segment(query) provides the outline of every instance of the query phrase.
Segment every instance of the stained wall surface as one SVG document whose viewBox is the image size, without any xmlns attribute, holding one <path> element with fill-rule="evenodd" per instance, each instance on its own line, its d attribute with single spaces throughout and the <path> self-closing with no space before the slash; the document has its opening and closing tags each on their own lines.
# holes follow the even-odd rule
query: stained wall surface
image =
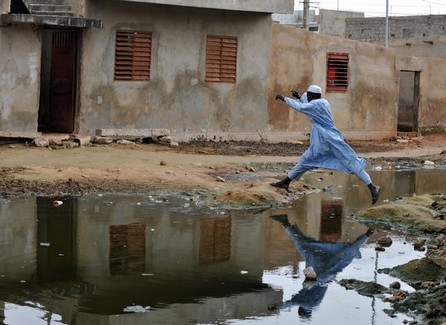
<svg viewBox="0 0 446 325">
<path fill-rule="evenodd" d="M 151 5 L 136 3 L 109 2 L 89 6 L 89 15 L 104 21 L 104 28 L 100 30 L 89 30 L 84 32 L 81 60 L 79 130 L 83 133 L 94 133 L 96 129 L 107 128 L 167 128 L 180 139 L 226 136 L 230 137 L 236 133 L 245 133 L 259 138 L 258 134 L 268 129 L 268 119 L 266 105 L 268 72 L 271 38 L 271 16 L 263 14 L 217 11 L 213 10 Z M 150 78 L 149 82 L 113 81 L 115 54 L 115 35 L 117 29 L 152 31 L 152 54 Z M 238 37 L 236 83 L 215 83 L 205 82 L 206 39 L 208 35 Z"/>
<path fill-rule="evenodd" d="M 6 26 L 0 28 L 0 131 L 17 132 L 25 132 L 31 134 L 37 131 L 37 124 L 40 76 L 40 44 L 39 37 L 30 26 Z"/>
<path fill-rule="evenodd" d="M 396 135 L 398 120 L 399 76 L 401 70 L 418 71 L 420 75 L 419 125 L 421 130 L 445 130 L 446 121 L 443 71 L 444 58 L 423 56 L 429 45 L 435 53 L 442 53 L 441 37 L 430 43 L 413 42 L 413 57 L 406 44 L 387 48 L 382 46 L 313 33 L 292 27 L 273 23 L 269 14 L 227 10 L 205 9 L 127 1 L 80 1 L 78 10 L 87 16 L 103 21 L 103 29 L 83 29 L 79 42 L 78 83 L 75 124 L 75 133 L 94 135 L 98 129 L 169 129 L 176 140 L 185 141 L 197 138 L 266 141 L 274 142 L 305 139 L 312 128 L 308 119 L 275 100 L 275 94 L 280 93 L 289 96 L 291 88 L 303 92 L 311 84 L 319 84 L 324 91 L 323 95 L 331 104 L 337 125 L 347 139 L 380 139 Z M 41 94 L 42 27 L 19 24 L 0 28 L 0 136 L 17 133 L 34 135 L 38 130 L 39 99 Z M 144 31 L 152 32 L 151 72 L 150 81 L 114 81 L 115 39 L 117 29 Z M 237 37 L 237 74 L 235 83 L 205 82 L 206 37 L 210 36 Z M 344 92 L 326 92 L 327 53 L 349 54 L 348 90 Z M 7 13 L 9 5 L 2 1 L 0 9 Z"/>
<path fill-rule="evenodd" d="M 359 42 L 349 41 L 326 35 L 320 35 L 286 26 L 273 24 L 273 38 L 270 74 L 268 111 L 271 131 L 279 134 L 285 132 L 282 137 L 287 138 L 291 132 L 297 137 L 301 134 L 311 132 L 311 126 L 307 118 L 301 114 L 289 109 L 281 101 L 275 101 L 275 94 L 280 93 L 290 97 L 290 90 L 295 89 L 302 93 L 312 84 L 316 84 L 322 87 L 324 97 L 330 102 L 336 124 L 344 134 L 346 138 L 365 139 L 385 138 L 396 134 L 397 120 L 398 85 L 398 71 L 395 65 L 396 59 L 392 49 Z M 326 92 L 327 53 L 339 53 L 348 54 L 349 62 L 349 79 L 347 92 Z"/>
</svg>

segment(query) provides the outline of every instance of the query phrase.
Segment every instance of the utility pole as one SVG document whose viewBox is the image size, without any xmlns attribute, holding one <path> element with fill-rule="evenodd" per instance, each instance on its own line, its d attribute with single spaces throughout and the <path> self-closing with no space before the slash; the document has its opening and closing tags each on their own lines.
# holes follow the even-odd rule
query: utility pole
<svg viewBox="0 0 446 325">
<path fill-rule="evenodd" d="M 308 23 L 309 5 L 309 0 L 303 0 L 303 29 L 308 30 Z"/>
<path fill-rule="evenodd" d="M 389 35 L 389 4 L 389 0 L 386 0 L 386 11 L 385 28 L 385 47 L 388 47 Z"/>
</svg>

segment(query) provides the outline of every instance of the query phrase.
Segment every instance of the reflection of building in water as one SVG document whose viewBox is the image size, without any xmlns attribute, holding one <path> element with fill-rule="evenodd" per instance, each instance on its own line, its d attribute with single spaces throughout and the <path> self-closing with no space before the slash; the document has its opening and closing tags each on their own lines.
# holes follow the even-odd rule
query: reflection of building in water
<svg viewBox="0 0 446 325">
<path fill-rule="evenodd" d="M 263 215 L 251 216 L 248 223 L 244 215 L 211 215 L 199 216 L 140 204 L 144 197 L 99 197 L 63 199 L 63 204 L 56 207 L 52 204 L 53 199 L 30 199 L 0 204 L 0 250 L 4 261 L 0 265 L 0 274 L 4 275 L 0 284 L 0 306 L 4 301 L 8 306 L 5 323 L 11 323 L 11 307 L 17 313 L 34 304 L 47 314 L 60 316 L 62 323 L 90 324 L 94 323 L 109 324 L 116 322 L 116 315 L 123 314 L 123 308 L 135 304 L 154 307 L 148 313 L 119 315 L 123 324 L 162 324 L 167 319 L 176 324 L 189 319 L 202 323 L 211 323 L 220 318 L 244 318 L 262 314 L 272 314 L 267 305 L 282 301 L 282 292 L 273 289 L 262 281 L 264 266 L 262 262 L 264 233 Z M 27 294 L 20 291 L 26 286 Z"/>
<path fill-rule="evenodd" d="M 62 205 L 55 207 L 52 203 L 55 199 L 42 197 L 38 197 L 36 202 L 37 208 L 37 240 L 38 244 L 37 251 L 37 281 L 41 282 L 59 280 L 65 280 L 74 279 L 76 274 L 76 240 L 77 232 L 75 216 L 76 199 L 69 200 L 65 200 Z"/>
<path fill-rule="evenodd" d="M 226 261 L 230 259 L 231 243 L 231 217 L 225 217 L 223 218 L 200 218 L 200 238 L 199 261 L 202 264 Z"/>
<path fill-rule="evenodd" d="M 115 275 L 122 274 L 122 275 L 134 272 L 144 272 L 145 268 L 145 248 L 146 244 L 145 237 L 145 233 L 146 225 L 142 223 L 135 223 L 127 225 L 110 225 L 110 254 L 109 258 L 110 274 Z"/>
<path fill-rule="evenodd" d="M 327 200 L 321 200 L 321 213 L 320 236 L 320 240 L 325 241 L 336 241 L 342 239 L 342 232 L 343 210 L 343 203 L 342 199 L 333 199 Z"/>
</svg>

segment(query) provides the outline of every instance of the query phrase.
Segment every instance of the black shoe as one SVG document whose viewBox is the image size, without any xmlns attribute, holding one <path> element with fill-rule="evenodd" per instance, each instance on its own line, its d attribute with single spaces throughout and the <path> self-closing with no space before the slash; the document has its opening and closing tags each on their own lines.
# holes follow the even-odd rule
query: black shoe
<svg viewBox="0 0 446 325">
<path fill-rule="evenodd" d="M 371 191 L 372 201 L 372 205 L 373 205 L 378 201 L 381 191 L 381 187 L 377 186 L 375 186 L 375 188 Z"/>
<path fill-rule="evenodd" d="M 278 181 L 280 182 L 270 183 L 270 185 L 274 187 L 283 189 L 288 190 L 289 188 L 289 184 L 286 183 L 282 181 Z"/>
</svg>

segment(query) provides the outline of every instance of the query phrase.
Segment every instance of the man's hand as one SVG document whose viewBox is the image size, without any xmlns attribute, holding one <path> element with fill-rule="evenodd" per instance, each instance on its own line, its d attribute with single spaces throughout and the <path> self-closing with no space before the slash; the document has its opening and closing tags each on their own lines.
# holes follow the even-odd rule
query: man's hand
<svg viewBox="0 0 446 325">
<path fill-rule="evenodd" d="M 296 98 L 296 99 L 300 99 L 301 97 L 299 93 L 297 91 L 293 90 L 291 92 L 292 96 Z"/>
<path fill-rule="evenodd" d="M 285 100 L 284 96 L 283 96 L 279 94 L 277 95 L 276 96 L 276 100 L 280 100 L 284 101 Z"/>
</svg>

